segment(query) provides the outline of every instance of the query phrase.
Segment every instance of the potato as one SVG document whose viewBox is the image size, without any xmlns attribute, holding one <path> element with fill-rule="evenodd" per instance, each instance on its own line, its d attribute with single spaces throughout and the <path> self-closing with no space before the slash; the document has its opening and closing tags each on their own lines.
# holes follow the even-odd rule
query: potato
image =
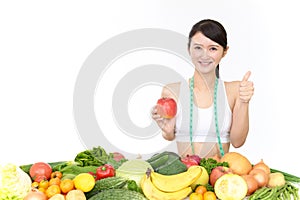
<svg viewBox="0 0 300 200">
<path fill-rule="evenodd" d="M 49 199 L 50 200 L 65 200 L 64 195 L 60 194 L 56 194 Z"/>
<path fill-rule="evenodd" d="M 275 173 L 270 173 L 269 176 L 269 180 L 267 186 L 272 188 L 278 186 L 283 186 L 285 183 L 285 179 L 283 174 L 279 172 L 273 172 Z"/>
<path fill-rule="evenodd" d="M 79 200 L 86 200 L 86 198 L 84 194 L 81 190 L 72 190 L 68 192 L 66 196 L 66 200 L 76 200 L 74 199 Z"/>
</svg>

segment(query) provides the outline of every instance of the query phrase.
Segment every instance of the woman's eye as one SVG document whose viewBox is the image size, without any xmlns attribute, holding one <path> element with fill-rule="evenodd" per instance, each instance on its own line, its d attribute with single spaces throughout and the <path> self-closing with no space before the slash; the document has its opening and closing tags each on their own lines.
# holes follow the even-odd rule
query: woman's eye
<svg viewBox="0 0 300 200">
<path fill-rule="evenodd" d="M 197 50 L 201 49 L 201 47 L 197 46 L 195 46 L 196 51 Z"/>
<path fill-rule="evenodd" d="M 214 51 L 216 51 L 219 50 L 215 47 L 213 47 L 209 50 Z"/>
</svg>

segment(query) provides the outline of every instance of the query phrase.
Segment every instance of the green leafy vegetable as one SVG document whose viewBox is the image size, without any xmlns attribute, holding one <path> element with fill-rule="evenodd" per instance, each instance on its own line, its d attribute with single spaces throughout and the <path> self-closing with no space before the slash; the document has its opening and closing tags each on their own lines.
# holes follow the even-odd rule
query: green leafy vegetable
<svg viewBox="0 0 300 200">
<path fill-rule="evenodd" d="M 74 161 L 78 163 L 79 166 L 100 166 L 106 164 L 108 160 L 108 155 L 104 149 L 104 148 L 101 147 L 99 145 L 98 147 L 94 147 L 90 150 L 86 150 L 81 152 L 77 154 L 74 160 Z"/>
<path fill-rule="evenodd" d="M 60 170 L 64 177 L 66 175 L 70 176 L 69 175 L 71 174 L 76 176 L 77 175 L 81 173 L 87 173 L 91 172 L 95 173 L 97 168 L 97 166 L 80 166 L 73 164 L 74 165 L 69 165 L 65 167 Z"/>
</svg>

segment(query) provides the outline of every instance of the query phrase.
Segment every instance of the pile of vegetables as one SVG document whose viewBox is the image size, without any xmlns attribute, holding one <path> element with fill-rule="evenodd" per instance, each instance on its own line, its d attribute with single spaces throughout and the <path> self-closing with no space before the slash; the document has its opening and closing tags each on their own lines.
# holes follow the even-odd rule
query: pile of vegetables
<svg viewBox="0 0 300 200">
<path fill-rule="evenodd" d="M 77 153 L 73 160 L 63 161 L 48 163 L 36 163 L 18 166 L 11 164 L 0 166 L 0 200 L 25 200 L 35 198 L 42 200 L 47 199 L 51 200 L 70 199 L 78 199 L 80 195 L 86 200 L 103 199 L 109 200 L 126 199 L 146 199 L 141 186 L 141 181 L 146 172 L 150 170 L 166 176 L 171 175 L 175 175 L 187 171 L 190 165 L 196 165 L 205 169 L 197 182 L 192 189 L 194 194 L 198 186 L 205 186 L 206 190 L 225 198 L 232 197 L 232 191 L 225 189 L 224 184 L 230 186 L 229 189 L 239 188 L 241 192 L 240 196 L 247 196 L 248 200 L 263 199 L 263 200 L 272 199 L 300 199 L 298 195 L 299 190 L 296 184 L 300 184 L 300 178 L 291 174 L 271 168 L 262 161 L 252 165 L 249 160 L 244 156 L 235 152 L 229 152 L 219 160 L 212 158 L 201 158 L 194 162 L 190 162 L 194 155 L 189 156 L 185 160 L 175 153 L 166 151 L 155 154 L 150 158 L 146 160 L 138 159 L 128 160 L 118 152 L 108 153 L 100 146 Z M 69 195 L 63 192 L 54 196 L 55 198 L 50 198 L 32 185 L 36 182 L 47 179 L 52 176 L 53 172 L 57 172 L 61 173 L 61 181 L 65 179 L 75 180 L 80 175 L 85 173 L 91 176 L 94 182 L 92 187 L 80 190 L 83 192 L 79 195 L 75 187 Z M 219 180 L 215 187 L 210 183 L 212 170 L 218 167 L 223 167 L 231 169 L 230 173 Z"/>
</svg>

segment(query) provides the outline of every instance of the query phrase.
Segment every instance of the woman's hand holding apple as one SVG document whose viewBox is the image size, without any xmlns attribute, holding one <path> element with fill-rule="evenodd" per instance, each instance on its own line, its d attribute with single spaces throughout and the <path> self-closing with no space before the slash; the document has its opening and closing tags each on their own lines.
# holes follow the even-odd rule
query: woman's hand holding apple
<svg viewBox="0 0 300 200">
<path fill-rule="evenodd" d="M 152 117 L 156 122 L 161 129 L 166 133 L 170 134 L 174 134 L 175 124 L 175 118 L 177 111 L 177 105 L 175 100 L 171 98 L 160 98 L 157 102 L 157 104 L 153 107 L 152 112 Z"/>
</svg>

